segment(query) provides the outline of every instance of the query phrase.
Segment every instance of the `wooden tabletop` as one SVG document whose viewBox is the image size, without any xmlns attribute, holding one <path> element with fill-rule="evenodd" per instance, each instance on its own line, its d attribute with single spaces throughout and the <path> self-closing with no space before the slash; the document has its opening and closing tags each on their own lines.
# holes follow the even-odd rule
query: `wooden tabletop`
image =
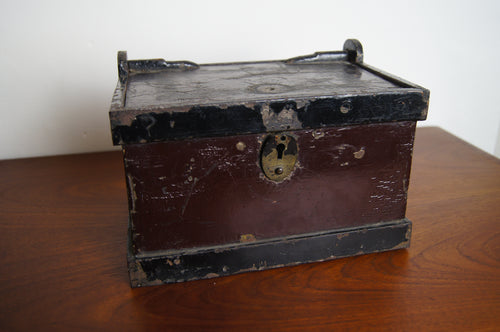
<svg viewBox="0 0 500 332">
<path fill-rule="evenodd" d="M 235 330 L 382 330 L 411 331 L 500 330 L 500 161 L 438 128 L 419 128 L 417 132 L 408 203 L 407 216 L 413 223 L 412 243 L 409 249 L 206 280 L 136 289 L 129 288 L 126 260 L 127 204 L 121 152 L 112 152 L 4 161 L 0 162 L 0 330 L 15 331 L 61 330 L 66 331 L 95 330 L 111 331 L 172 330 L 186 331 Z"/>
</svg>

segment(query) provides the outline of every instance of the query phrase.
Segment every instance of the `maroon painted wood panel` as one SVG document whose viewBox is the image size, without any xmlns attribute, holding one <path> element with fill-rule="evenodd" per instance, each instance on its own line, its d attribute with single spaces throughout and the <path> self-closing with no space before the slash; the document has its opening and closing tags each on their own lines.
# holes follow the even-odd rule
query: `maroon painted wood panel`
<svg viewBox="0 0 500 332">
<path fill-rule="evenodd" d="M 277 184 L 265 178 L 259 165 L 260 145 L 266 136 L 260 134 L 129 145 L 124 146 L 124 160 L 128 187 L 134 254 L 156 251 L 217 245 L 358 226 L 404 218 L 415 128 L 416 123 L 412 121 L 307 130 L 286 133 L 296 136 L 298 147 L 298 164 L 290 179 Z"/>
</svg>

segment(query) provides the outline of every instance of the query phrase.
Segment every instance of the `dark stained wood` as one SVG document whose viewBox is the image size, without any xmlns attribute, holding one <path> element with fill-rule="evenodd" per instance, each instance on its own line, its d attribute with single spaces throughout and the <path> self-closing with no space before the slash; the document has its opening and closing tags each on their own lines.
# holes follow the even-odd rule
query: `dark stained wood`
<svg viewBox="0 0 500 332">
<path fill-rule="evenodd" d="M 157 330 L 315 330 L 388 330 L 403 331 L 497 330 L 500 322 L 500 161 L 478 150 L 437 128 L 417 129 L 407 215 L 413 222 L 412 244 L 409 249 L 219 278 L 130 290 L 126 264 L 127 203 L 121 152 L 101 153 L 6 161 L 0 161 L 0 308 L 0 330 L 15 331 L 55 330 L 76 331 L 85 330 L 118 331 Z"/>
</svg>

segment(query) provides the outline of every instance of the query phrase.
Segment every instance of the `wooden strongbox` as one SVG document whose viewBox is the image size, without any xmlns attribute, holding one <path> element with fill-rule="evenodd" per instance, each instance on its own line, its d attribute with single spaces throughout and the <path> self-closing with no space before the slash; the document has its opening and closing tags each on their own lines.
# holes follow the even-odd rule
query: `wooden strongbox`
<svg viewBox="0 0 500 332">
<path fill-rule="evenodd" d="M 167 61 L 162 59 L 128 60 L 125 51 L 118 54 L 119 81 L 113 97 L 110 116 L 113 144 L 122 146 L 129 205 L 128 264 L 132 287 L 144 286 L 214 277 L 409 247 L 412 224 L 405 215 L 416 121 L 426 119 L 429 96 L 428 90 L 364 64 L 361 43 L 353 39 L 346 41 L 342 51 L 326 52 L 275 61 L 223 63 L 199 65 L 188 61 Z"/>
</svg>

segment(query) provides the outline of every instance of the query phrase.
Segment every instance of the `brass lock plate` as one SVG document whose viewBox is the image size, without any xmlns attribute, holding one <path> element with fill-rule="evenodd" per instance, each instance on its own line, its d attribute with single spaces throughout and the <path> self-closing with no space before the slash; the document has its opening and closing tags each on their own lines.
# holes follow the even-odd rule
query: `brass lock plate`
<svg viewBox="0 0 500 332">
<path fill-rule="evenodd" d="M 298 146 L 295 138 L 290 135 L 277 133 L 270 135 L 263 141 L 260 157 L 260 164 L 263 172 L 268 179 L 276 182 L 280 182 L 287 178 L 291 174 L 295 167 L 298 156 Z"/>
</svg>

